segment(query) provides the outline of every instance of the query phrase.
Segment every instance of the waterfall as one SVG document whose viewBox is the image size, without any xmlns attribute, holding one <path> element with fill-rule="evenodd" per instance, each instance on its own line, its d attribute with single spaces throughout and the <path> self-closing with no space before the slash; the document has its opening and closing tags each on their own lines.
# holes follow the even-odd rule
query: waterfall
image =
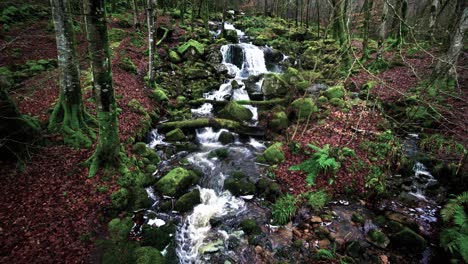
<svg viewBox="0 0 468 264">
<path fill-rule="evenodd" d="M 436 184 L 438 182 L 437 181 L 431 174 L 423 164 L 417 161 L 413 167 L 414 176 L 412 178 L 412 182 L 410 194 L 418 198 L 423 200 L 427 200 L 425 196 L 425 190 L 430 187 Z"/>
</svg>

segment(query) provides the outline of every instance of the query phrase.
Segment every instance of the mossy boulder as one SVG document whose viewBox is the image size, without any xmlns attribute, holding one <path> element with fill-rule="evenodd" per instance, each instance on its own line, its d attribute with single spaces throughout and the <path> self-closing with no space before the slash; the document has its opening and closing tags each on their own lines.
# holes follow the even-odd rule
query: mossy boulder
<svg viewBox="0 0 468 264">
<path fill-rule="evenodd" d="M 391 242 L 394 247 L 403 248 L 411 252 L 421 252 L 426 248 L 427 244 L 426 240 L 421 236 L 409 228 L 405 227 L 405 228 L 391 237 Z"/>
<path fill-rule="evenodd" d="M 229 154 L 229 152 L 227 148 L 219 148 L 212 151 L 208 154 L 208 158 L 210 159 L 214 158 L 223 159 L 227 158 Z"/>
<path fill-rule="evenodd" d="M 300 120 L 304 120 L 307 119 L 314 114 L 318 112 L 318 108 L 312 98 L 299 98 L 294 101 L 291 105 L 292 110 L 297 118 Z"/>
<path fill-rule="evenodd" d="M 111 220 L 108 224 L 108 231 L 112 240 L 115 241 L 122 241 L 127 239 L 133 225 L 133 222 L 130 217 L 128 217 L 121 219 L 119 218 L 115 218 Z"/>
<path fill-rule="evenodd" d="M 142 235 L 141 246 L 150 246 L 155 248 L 158 250 L 163 250 L 167 245 L 173 241 L 176 230 L 176 226 L 171 222 L 170 222 L 158 228 L 148 225 L 144 225 L 142 229 Z"/>
<path fill-rule="evenodd" d="M 190 186 L 198 181 L 198 176 L 192 171 L 190 171 L 181 167 L 176 167 L 165 175 L 157 182 L 155 186 L 158 191 L 164 195 L 168 196 L 177 197 L 181 196 Z"/>
<path fill-rule="evenodd" d="M 152 263 L 164 264 L 165 260 L 160 251 L 152 247 L 146 246 L 148 247 L 141 247 L 136 249 L 133 253 L 133 255 L 135 260 L 134 264 L 154 264 Z"/>
<path fill-rule="evenodd" d="M 340 108 L 344 108 L 346 105 L 345 101 L 339 98 L 331 98 L 329 102 L 333 105 Z"/>
<path fill-rule="evenodd" d="M 183 56 L 185 58 L 193 58 L 198 57 L 204 54 L 205 50 L 205 45 L 195 40 L 191 39 L 185 43 L 181 45 L 177 48 L 177 52 Z"/>
<path fill-rule="evenodd" d="M 297 84 L 303 81 L 304 81 L 304 79 L 296 68 L 289 67 L 283 75 L 283 79 L 289 84 L 292 85 L 297 86 Z"/>
<path fill-rule="evenodd" d="M 200 194 L 199 190 L 197 189 L 183 195 L 176 201 L 175 206 L 175 210 L 180 212 L 183 213 L 192 210 L 194 206 L 200 203 L 201 203 Z"/>
<path fill-rule="evenodd" d="M 128 206 L 130 198 L 130 192 L 125 188 L 120 188 L 120 189 L 111 194 L 111 200 L 112 208 L 119 210 L 123 210 Z"/>
<path fill-rule="evenodd" d="M 273 113 L 272 118 L 269 124 L 270 128 L 275 131 L 279 132 L 287 128 L 289 124 L 289 120 L 286 113 L 283 111 L 280 111 Z"/>
<path fill-rule="evenodd" d="M 325 94 L 328 99 L 337 98 L 343 98 L 346 93 L 346 91 L 343 85 L 336 85 L 338 86 L 333 86 L 328 88 L 325 92 Z"/>
<path fill-rule="evenodd" d="M 153 97 L 159 102 L 167 102 L 169 99 L 166 94 L 162 89 L 157 88 L 153 90 Z"/>
<path fill-rule="evenodd" d="M 175 128 L 177 129 L 172 130 L 167 133 L 166 133 L 165 137 L 166 141 L 171 142 L 178 142 L 186 140 L 186 137 L 184 133 L 180 128 Z"/>
<path fill-rule="evenodd" d="M 181 57 L 179 55 L 176 51 L 171 50 L 169 53 L 169 58 L 172 63 L 178 63 L 182 61 Z"/>
<path fill-rule="evenodd" d="M 222 131 L 219 136 L 218 140 L 224 145 L 232 143 L 235 141 L 235 138 L 233 134 L 229 132 L 225 131 Z"/>
<path fill-rule="evenodd" d="M 309 46 L 301 56 L 301 64 L 304 69 L 313 69 L 320 65 L 322 63 L 320 58 L 318 56 L 318 48 L 316 47 L 311 46 L 310 48 Z"/>
<path fill-rule="evenodd" d="M 323 105 L 327 103 L 328 103 L 328 98 L 324 96 L 321 96 L 317 98 L 317 103 L 321 104 L 319 105 Z"/>
<path fill-rule="evenodd" d="M 245 179 L 238 178 L 234 177 L 230 177 L 224 181 L 224 188 L 228 190 L 235 196 L 248 195 L 255 194 L 256 190 L 256 186 L 252 183 Z"/>
<path fill-rule="evenodd" d="M 246 219 L 241 222 L 242 231 L 243 230 L 245 234 L 250 235 L 258 235 L 262 233 L 261 229 L 258 225 L 256 221 L 253 219 Z"/>
<path fill-rule="evenodd" d="M 239 104 L 234 101 L 230 101 L 219 113 L 219 116 L 223 118 L 229 119 L 241 122 L 245 121 L 249 121 L 252 119 L 253 115 L 251 111 L 243 106 Z"/>
<path fill-rule="evenodd" d="M 287 94 L 288 90 L 288 83 L 283 79 L 281 75 L 277 74 L 266 74 L 261 88 L 264 95 L 268 98 L 282 97 L 283 96 Z"/>
<path fill-rule="evenodd" d="M 236 30 L 225 30 L 224 34 L 224 38 L 230 42 L 234 43 L 238 43 L 239 41 L 239 37 Z"/>
<path fill-rule="evenodd" d="M 386 248 L 389 243 L 390 243 L 390 239 L 382 232 L 376 229 L 371 229 L 367 234 L 367 240 L 371 243 L 378 247 L 382 248 Z"/>
<path fill-rule="evenodd" d="M 270 164 L 277 164 L 284 161 L 285 157 L 284 153 L 282 149 L 282 143 L 278 142 L 272 145 L 265 150 L 262 154 L 258 156 L 257 161 Z"/>
</svg>

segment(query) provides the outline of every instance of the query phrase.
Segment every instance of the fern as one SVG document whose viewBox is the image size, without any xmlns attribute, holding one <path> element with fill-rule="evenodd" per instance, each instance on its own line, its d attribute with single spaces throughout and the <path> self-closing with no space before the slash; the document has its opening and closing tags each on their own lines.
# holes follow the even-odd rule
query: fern
<svg viewBox="0 0 468 264">
<path fill-rule="evenodd" d="M 333 254 L 330 250 L 326 249 L 318 249 L 317 251 L 317 255 L 320 259 L 324 259 L 329 260 L 334 259 L 334 255 Z"/>
<path fill-rule="evenodd" d="M 458 255 L 462 257 L 465 262 L 468 262 L 468 217 L 465 211 L 465 207 L 468 203 L 468 192 L 464 192 L 453 199 L 450 199 L 448 205 L 447 203 L 441 211 L 442 220 L 447 224 L 452 226 L 444 228 L 440 234 L 440 243 L 441 247 L 448 251 L 452 254 L 456 256 Z"/>
<path fill-rule="evenodd" d="M 306 194 L 307 200 L 307 204 L 313 208 L 313 209 L 318 210 L 322 209 L 328 201 L 328 198 L 329 200 L 327 193 L 323 190 L 319 190 L 321 191 L 314 192 L 310 192 Z"/>
<path fill-rule="evenodd" d="M 312 144 L 308 144 L 309 147 L 316 151 L 312 156 L 312 157 L 297 165 L 291 166 L 288 170 L 296 171 L 301 170 L 307 173 L 306 182 L 310 185 L 315 185 L 315 179 L 320 172 L 326 173 L 330 171 L 334 173 L 340 168 L 340 163 L 336 161 L 336 159 L 332 156 L 330 146 L 329 144 L 324 145 L 322 149 Z"/>
</svg>

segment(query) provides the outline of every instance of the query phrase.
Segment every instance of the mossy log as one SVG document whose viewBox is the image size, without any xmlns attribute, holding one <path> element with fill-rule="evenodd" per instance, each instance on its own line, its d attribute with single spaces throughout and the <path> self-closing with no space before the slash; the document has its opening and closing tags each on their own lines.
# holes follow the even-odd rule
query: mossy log
<svg viewBox="0 0 468 264">
<path fill-rule="evenodd" d="M 184 129 L 194 129 L 206 127 L 221 128 L 229 129 L 231 131 L 239 134 L 251 136 L 264 136 L 264 129 L 261 127 L 257 127 L 244 125 L 238 122 L 227 119 L 215 118 L 205 118 L 201 119 L 189 120 L 180 121 L 168 122 L 160 124 L 159 129 L 163 131 L 167 131 L 172 130 L 177 128 Z"/>
</svg>

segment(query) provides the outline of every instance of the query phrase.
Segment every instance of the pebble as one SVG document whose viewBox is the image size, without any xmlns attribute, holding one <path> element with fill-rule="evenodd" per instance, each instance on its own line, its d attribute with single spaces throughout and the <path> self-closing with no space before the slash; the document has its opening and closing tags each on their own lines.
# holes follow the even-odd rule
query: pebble
<svg viewBox="0 0 468 264">
<path fill-rule="evenodd" d="M 319 248 L 324 249 L 329 247 L 331 243 L 330 240 L 326 239 L 322 239 L 324 240 L 320 240 L 318 243 Z"/>
<path fill-rule="evenodd" d="M 260 246 L 256 246 L 255 249 L 256 254 L 259 254 L 263 252 L 263 248 Z"/>
<path fill-rule="evenodd" d="M 323 222 L 321 217 L 317 216 L 313 216 L 310 220 L 310 222 L 314 224 L 315 223 L 321 223 Z"/>
</svg>

